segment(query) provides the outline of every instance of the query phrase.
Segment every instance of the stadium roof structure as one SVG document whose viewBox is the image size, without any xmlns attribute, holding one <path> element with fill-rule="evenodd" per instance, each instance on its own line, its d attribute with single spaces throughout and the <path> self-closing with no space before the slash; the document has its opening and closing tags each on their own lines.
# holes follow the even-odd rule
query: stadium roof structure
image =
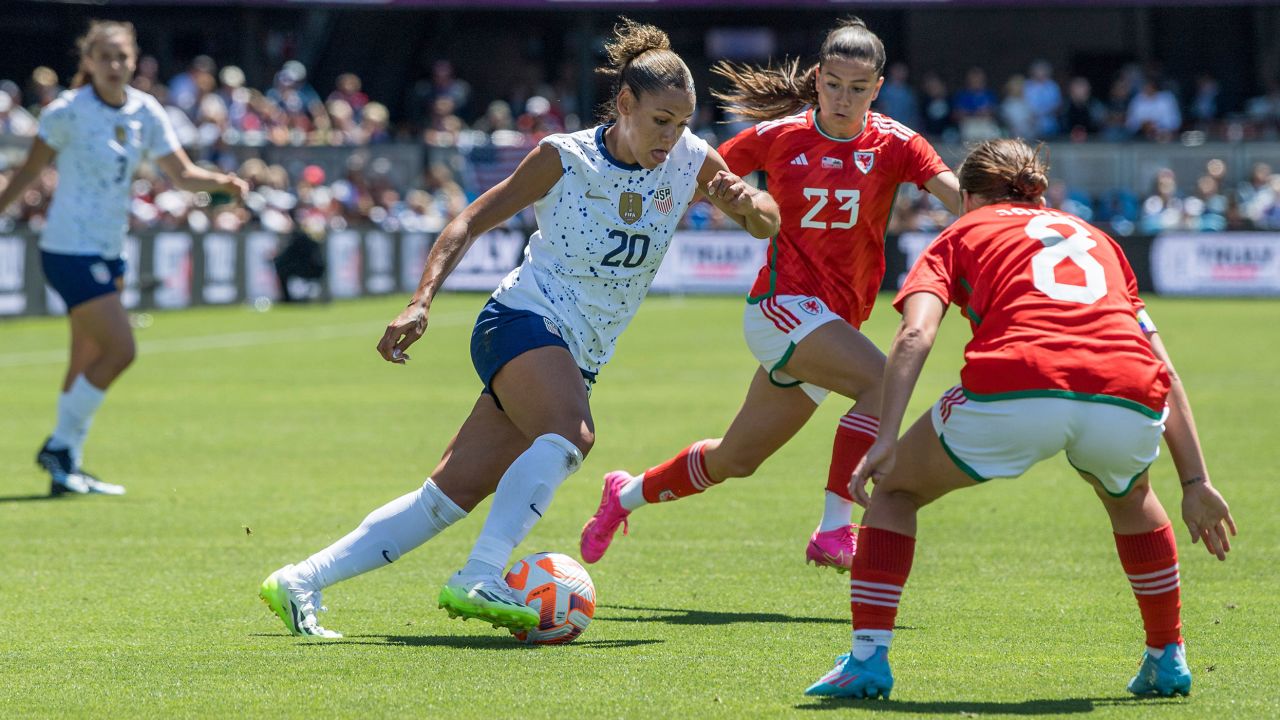
<svg viewBox="0 0 1280 720">
<path fill-rule="evenodd" d="M 539 9 L 543 10 L 710 9 L 720 8 L 733 10 L 802 8 L 806 9 L 863 10 L 873 7 L 889 9 L 921 8 L 1010 7 L 1026 10 L 1038 8 L 1091 7 L 1198 6 L 1203 7 L 1249 6 L 1270 6 L 1277 0 L 111 0 L 113 5 L 183 6 L 380 8 L 425 9 L 430 10 Z M 53 4 L 101 4 L 101 0 L 48 0 Z"/>
</svg>

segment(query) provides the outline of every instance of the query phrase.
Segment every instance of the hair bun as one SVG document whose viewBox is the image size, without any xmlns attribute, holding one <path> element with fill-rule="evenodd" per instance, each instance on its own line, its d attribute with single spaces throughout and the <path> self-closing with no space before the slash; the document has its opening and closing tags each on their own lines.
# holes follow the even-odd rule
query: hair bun
<svg viewBox="0 0 1280 720">
<path fill-rule="evenodd" d="M 1020 169 L 1012 181 L 1011 186 L 1012 195 L 1028 199 L 1034 199 L 1040 197 L 1048 189 L 1048 181 L 1044 172 L 1036 167 L 1028 166 Z"/>
</svg>

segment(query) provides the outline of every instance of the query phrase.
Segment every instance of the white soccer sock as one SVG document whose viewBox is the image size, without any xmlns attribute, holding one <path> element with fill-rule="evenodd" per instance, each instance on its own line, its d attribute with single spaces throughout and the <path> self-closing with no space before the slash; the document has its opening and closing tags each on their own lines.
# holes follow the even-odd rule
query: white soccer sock
<svg viewBox="0 0 1280 720">
<path fill-rule="evenodd" d="M 69 449 L 74 465 L 79 466 L 87 434 L 95 414 L 105 398 L 105 391 L 95 387 L 82 374 L 77 376 L 69 390 L 59 396 L 57 422 L 51 437 L 50 449 Z"/>
<path fill-rule="evenodd" d="M 619 501 L 622 507 L 629 512 L 648 503 L 643 494 L 643 487 L 644 475 L 635 476 L 627 483 L 619 494 Z"/>
<path fill-rule="evenodd" d="M 450 500 L 429 477 L 421 488 L 400 497 L 371 512 L 357 528 L 328 547 L 316 553 L 294 567 L 299 578 L 318 589 L 323 588 L 396 561 L 404 554 L 418 547 L 455 522 L 466 516 L 466 512 Z"/>
<path fill-rule="evenodd" d="M 864 661 L 873 655 L 877 647 L 882 646 L 887 648 L 892 644 L 893 632 L 889 630 L 880 630 L 862 629 L 864 630 L 853 630 L 851 655 L 857 660 Z"/>
<path fill-rule="evenodd" d="M 563 437 L 555 434 L 544 434 L 535 439 L 528 449 L 513 462 L 502 477 L 494 495 L 494 500 L 481 533 L 462 572 L 466 575 L 497 573 L 501 575 L 512 553 L 546 511 L 555 492 L 565 479 L 580 467 L 583 457 L 577 447 Z"/>
<path fill-rule="evenodd" d="M 817 531 L 825 532 L 847 526 L 851 523 L 851 519 L 854 503 L 830 491 L 826 491 L 823 517 Z"/>
</svg>

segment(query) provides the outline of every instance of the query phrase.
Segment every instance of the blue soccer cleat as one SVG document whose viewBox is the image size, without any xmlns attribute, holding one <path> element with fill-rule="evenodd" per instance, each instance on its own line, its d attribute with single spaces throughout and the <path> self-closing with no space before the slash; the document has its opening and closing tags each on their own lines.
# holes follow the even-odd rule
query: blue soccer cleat
<svg viewBox="0 0 1280 720">
<path fill-rule="evenodd" d="M 1163 656 L 1159 659 L 1154 658 L 1149 652 L 1145 651 L 1138 671 L 1127 687 L 1128 691 L 1136 695 L 1157 695 L 1167 697 L 1175 695 L 1189 695 L 1192 681 L 1191 673 L 1185 659 L 1185 646 L 1179 643 L 1172 643 L 1165 646 Z"/>
<path fill-rule="evenodd" d="M 889 698 L 894 681 L 887 658 L 888 648 L 881 646 L 876 648 L 873 654 L 864 661 L 857 660 L 849 654 L 840 655 L 836 660 L 835 667 L 807 689 L 804 694 L 811 696 L 819 696 L 853 698 Z"/>
</svg>

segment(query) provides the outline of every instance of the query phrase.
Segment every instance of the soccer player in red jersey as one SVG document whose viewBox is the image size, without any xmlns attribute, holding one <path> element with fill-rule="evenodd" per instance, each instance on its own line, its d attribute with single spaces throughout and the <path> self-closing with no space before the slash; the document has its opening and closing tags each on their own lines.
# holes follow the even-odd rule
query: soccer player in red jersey
<svg viewBox="0 0 1280 720">
<path fill-rule="evenodd" d="M 700 440 L 636 478 L 620 471 L 606 475 L 601 506 L 582 531 L 581 554 L 587 563 L 599 561 L 628 514 L 644 504 L 677 499 L 701 492 L 729 478 L 749 476 L 801 429 L 830 390 L 857 401 L 837 426 L 822 518 L 806 549 L 807 561 L 847 571 L 853 556 L 855 538 L 848 478 L 877 433 L 884 355 L 858 329 L 870 312 L 885 271 L 884 234 L 898 185 L 908 181 L 936 195 L 952 211 L 959 214 L 958 180 L 923 136 L 869 108 L 883 82 L 885 54 L 881 40 L 860 21 L 851 18 L 827 33 L 817 65 L 803 71 L 796 61 L 780 69 L 755 69 L 720 63 L 714 70 L 731 81 L 735 89 L 717 95 L 732 113 L 761 121 L 726 142 L 718 149 L 735 174 L 762 171 L 782 213 L 782 226 L 746 302 L 743 328 L 749 347 L 760 363 L 743 405 L 722 439 Z"/>
<path fill-rule="evenodd" d="M 912 565 L 918 509 L 949 492 L 1000 477 L 1018 477 L 1036 463 L 1065 451 L 1067 461 L 1091 484 L 1110 517 L 1120 560 L 1137 600 L 1146 634 L 1146 649 L 1139 671 L 1127 687 L 1135 695 L 1189 693 L 1191 681 L 1181 634 L 1178 558 L 1171 522 L 1148 482 L 1148 468 L 1157 456 L 1163 433 L 1182 485 L 1182 513 L 1193 543 L 1202 540 L 1210 553 L 1224 560 L 1236 528 L 1226 502 L 1211 484 L 1187 396 L 1138 294 L 1135 277 L 1119 246 L 1104 233 L 1070 214 L 1044 208 L 1043 193 L 1049 181 L 1037 151 L 1019 140 L 994 140 L 981 144 L 966 159 L 959 172 L 965 214 L 938 237 L 916 262 L 894 303 L 904 316 L 887 360 L 880 430 L 852 477 L 851 490 L 866 507 L 851 575 L 853 649 L 806 692 L 813 695 L 887 697 L 894 681 L 887 659 L 900 597 Z M 960 384 L 947 393 L 897 441 L 908 401 L 948 303 L 961 307 L 974 333 L 966 349 Z M 867 498 L 866 480 L 876 481 L 875 493 Z"/>
</svg>

